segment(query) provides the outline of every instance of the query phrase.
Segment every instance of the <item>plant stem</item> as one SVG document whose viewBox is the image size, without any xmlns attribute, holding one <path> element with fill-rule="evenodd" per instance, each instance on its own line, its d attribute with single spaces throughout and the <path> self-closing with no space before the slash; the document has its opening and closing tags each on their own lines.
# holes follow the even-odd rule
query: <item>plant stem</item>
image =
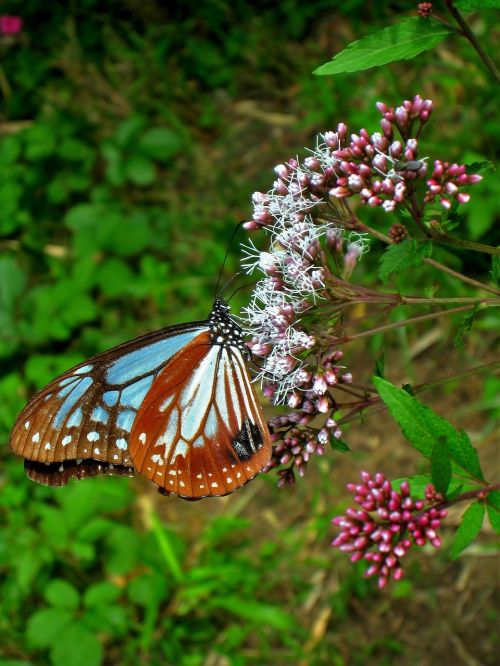
<svg viewBox="0 0 500 666">
<path fill-rule="evenodd" d="M 484 290 L 497 295 L 500 296 L 500 290 L 475 280 L 456 271 L 428 257 L 424 259 L 424 262 L 443 272 L 448 274 L 470 285 Z"/>
<path fill-rule="evenodd" d="M 432 266 L 437 269 L 450 275 L 476 288 L 482 289 L 498 296 L 500 296 L 500 290 L 475 280 L 455 271 L 452 269 L 428 257 L 423 259 L 424 263 Z M 370 234 L 387 244 L 393 244 L 392 239 L 386 235 L 366 225 L 356 218 L 353 221 L 353 227 L 359 230 Z"/>
<path fill-rule="evenodd" d="M 497 82 L 500 82 L 500 75 L 494 63 L 485 52 L 474 34 L 470 29 L 468 25 L 454 5 L 452 0 L 445 0 L 448 9 L 451 14 L 460 27 L 463 35 L 472 45 L 488 69 L 492 74 Z"/>
<path fill-rule="evenodd" d="M 432 239 L 434 235 L 430 228 L 426 227 L 423 221 L 423 217 L 422 210 L 418 205 L 414 191 L 411 196 L 410 202 L 407 206 L 408 210 L 412 216 L 414 221 L 419 228 L 422 232 L 428 239 Z"/>
<path fill-rule="evenodd" d="M 443 377 L 434 381 L 414 386 L 413 390 L 415 394 L 438 387 L 453 381 L 457 381 L 483 372 L 500 369 L 500 360 L 471 368 L 460 373 Z M 359 405 L 353 410 L 338 420 L 338 424 L 340 425 L 360 419 L 386 409 L 386 405 L 382 403 L 380 397 L 367 398 L 361 405 Z M 366 407 L 370 410 L 363 414 L 359 413 Z"/>
<path fill-rule="evenodd" d="M 425 305 L 463 303 L 473 304 L 486 303 L 490 305 L 500 305 L 500 298 L 463 297 L 441 298 L 435 298 L 413 297 L 401 296 L 401 305 L 410 304 L 420 304 Z"/>
<path fill-rule="evenodd" d="M 437 235 L 433 235 L 431 239 L 438 243 L 450 245 L 473 251 L 489 254 L 493 256 L 500 256 L 500 247 L 496 247 L 485 244 L 452 237 L 446 235 L 442 236 Z"/>
<path fill-rule="evenodd" d="M 420 322 L 433 319 L 451 314 L 456 314 L 462 312 L 472 310 L 471 306 L 463 306 L 460 307 L 419 316 L 407 319 L 403 321 L 394 322 L 387 324 L 350 336 L 345 336 L 337 338 L 337 342 L 346 343 L 358 339 L 370 336 L 382 332 Z"/>
<path fill-rule="evenodd" d="M 453 505 L 457 503 L 471 499 L 475 499 L 478 495 L 488 493 L 496 490 L 500 490 L 500 482 L 495 484 L 489 484 L 475 490 L 468 491 L 461 494 L 457 496 L 453 499 L 449 501 L 445 500 L 442 502 L 434 506 L 434 508 L 439 509 L 443 509 Z"/>
</svg>

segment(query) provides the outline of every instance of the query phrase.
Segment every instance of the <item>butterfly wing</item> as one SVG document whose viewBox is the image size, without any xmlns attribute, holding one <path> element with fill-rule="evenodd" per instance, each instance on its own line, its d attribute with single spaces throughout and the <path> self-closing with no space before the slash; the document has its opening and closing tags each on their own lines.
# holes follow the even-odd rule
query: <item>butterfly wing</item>
<svg viewBox="0 0 500 666">
<path fill-rule="evenodd" d="M 192 343 L 177 353 L 165 366 L 146 395 L 138 412 L 130 437 L 130 453 L 135 469 L 165 490 L 189 499 L 227 495 L 246 483 L 259 473 L 268 462 L 271 454 L 271 441 L 263 413 L 250 380 L 240 349 L 229 345 L 210 345 L 210 335 L 206 333 L 205 345 Z"/>
<path fill-rule="evenodd" d="M 69 480 L 73 478 L 77 480 L 105 475 L 116 476 L 125 476 L 130 477 L 134 476 L 134 471 L 132 467 L 114 464 L 90 459 L 84 460 L 68 460 L 63 462 L 51 463 L 42 463 L 26 459 L 24 462 L 24 467 L 26 475 L 29 479 L 43 485 L 57 487 L 68 485 Z"/>
<path fill-rule="evenodd" d="M 131 466 L 128 448 L 130 432 L 143 398 L 169 359 L 187 344 L 193 343 L 208 330 L 206 322 L 195 322 L 187 325 L 172 327 L 140 337 L 110 350 L 76 366 L 59 377 L 34 396 L 18 418 L 12 432 L 10 444 L 12 451 L 30 461 L 49 464 L 59 462 L 91 459 L 123 466 Z M 37 467 L 31 466 L 32 478 L 37 481 Z"/>
</svg>

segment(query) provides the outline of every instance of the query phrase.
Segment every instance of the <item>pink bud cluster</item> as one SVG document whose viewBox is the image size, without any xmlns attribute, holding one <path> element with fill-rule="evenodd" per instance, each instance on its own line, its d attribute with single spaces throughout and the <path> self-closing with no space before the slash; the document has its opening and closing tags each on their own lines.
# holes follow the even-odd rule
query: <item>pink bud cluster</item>
<svg viewBox="0 0 500 666">
<path fill-rule="evenodd" d="M 474 184 L 482 180 L 482 176 L 478 174 L 466 174 L 466 166 L 436 160 L 434 164 L 434 170 L 431 178 L 427 181 L 428 191 L 425 197 L 425 202 L 432 202 L 437 197 L 439 197 L 439 202 L 445 209 L 450 209 L 454 200 L 460 204 L 468 202 L 471 196 L 459 188 Z"/>
<path fill-rule="evenodd" d="M 422 2 L 420 3 L 419 3 L 417 8 L 419 16 L 423 18 L 428 18 L 431 16 L 433 7 L 431 2 Z"/>
<path fill-rule="evenodd" d="M 434 200 L 437 195 L 442 206 L 449 209 L 452 198 L 459 203 L 466 203 L 470 196 L 462 190 L 482 179 L 479 175 L 466 175 L 464 166 L 452 165 L 436 161 L 432 178 L 427 180 L 427 158 L 419 155 L 419 137 L 433 110 L 433 101 L 416 96 L 411 100 L 407 100 L 395 108 L 379 101 L 376 106 L 382 115 L 381 131 L 370 133 L 364 128 L 348 136 L 347 127 L 343 122 L 339 124 L 335 132 L 329 131 L 319 138 L 317 147 L 305 160 L 291 159 L 285 164 L 278 165 L 275 170 L 278 176 L 272 192 L 282 197 L 308 199 L 314 204 L 318 215 L 322 213 L 321 204 L 356 197 L 364 204 L 374 207 L 380 206 L 387 212 L 392 212 L 399 206 L 406 206 L 419 186 L 425 202 Z M 248 231 L 274 224 L 276 217 L 276 201 L 261 192 L 254 195 L 254 218 L 245 225 Z M 296 211 L 297 220 L 307 211 L 298 207 Z"/>
<path fill-rule="evenodd" d="M 292 464 L 287 468 L 278 471 L 280 487 L 293 484 L 295 479 L 294 471 L 298 472 L 300 476 L 304 476 L 308 462 L 313 455 L 323 455 L 326 445 L 334 438 L 339 439 L 343 433 L 333 418 L 337 405 L 330 391 L 336 384 L 349 384 L 352 380 L 352 375 L 334 364 L 342 358 L 342 351 L 337 351 L 326 355 L 315 372 L 303 369 L 301 373 L 302 376 L 296 387 L 288 392 L 286 402 L 293 411 L 270 419 L 269 424 L 272 441 L 276 442 L 271 459 L 264 471 L 269 471 L 279 466 Z M 312 427 L 308 425 L 319 415 L 323 415 L 322 427 Z M 270 395 L 275 387 L 268 385 L 264 391 L 265 395 Z"/>
<path fill-rule="evenodd" d="M 0 36 L 12 36 L 16 35 L 21 32 L 23 25 L 22 19 L 18 16 L 4 15 L 0 15 Z"/>
<path fill-rule="evenodd" d="M 277 484 L 281 487 L 295 483 L 295 470 L 303 477 L 310 459 L 313 455 L 323 455 L 327 444 L 334 438 L 340 438 L 341 431 L 337 424 L 332 418 L 328 418 L 320 429 L 308 427 L 300 429 L 296 424 L 303 425 L 308 422 L 308 414 L 301 416 L 299 412 L 293 412 L 287 415 L 277 416 L 270 420 L 269 425 L 272 441 L 278 443 L 274 446 L 271 459 L 264 470 L 266 472 L 283 465 L 290 465 L 278 471 L 279 480 Z"/>
<path fill-rule="evenodd" d="M 351 561 L 355 562 L 363 559 L 370 563 L 365 573 L 367 577 L 377 575 L 379 588 L 385 588 L 390 578 L 400 580 L 404 574 L 400 561 L 413 545 L 422 547 L 429 543 L 436 548 L 440 547 L 442 541 L 436 532 L 447 514 L 446 510 L 435 505 L 443 499 L 430 483 L 426 490 L 426 500 L 414 500 L 410 494 L 410 488 L 407 482 L 402 483 L 399 492 L 393 489 L 391 484 L 382 473 L 377 473 L 373 476 L 366 472 L 361 472 L 361 484 L 351 484 L 346 485 L 360 508 L 348 508 L 344 516 L 335 517 L 332 522 L 342 530 L 332 544 L 343 552 L 349 553 Z"/>
<path fill-rule="evenodd" d="M 433 107 L 432 100 L 423 100 L 418 94 L 411 100 L 405 100 L 403 104 L 395 108 L 389 106 L 382 102 L 375 103 L 382 116 L 381 127 L 385 137 L 389 140 L 393 140 L 394 132 L 396 128 L 404 140 L 409 140 L 412 134 L 419 135 L 423 126 L 428 120 L 432 113 Z"/>
</svg>

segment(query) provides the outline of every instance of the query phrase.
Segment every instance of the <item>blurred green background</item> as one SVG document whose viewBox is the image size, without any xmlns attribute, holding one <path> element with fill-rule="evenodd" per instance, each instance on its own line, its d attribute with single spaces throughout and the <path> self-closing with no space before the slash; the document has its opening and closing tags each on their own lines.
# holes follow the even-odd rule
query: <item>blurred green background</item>
<svg viewBox="0 0 500 666">
<path fill-rule="evenodd" d="M 449 657 L 455 663 L 497 664 L 499 611 L 493 597 L 495 568 L 486 548 L 450 565 L 444 553 L 410 560 L 409 578 L 381 594 L 331 548 L 331 516 L 345 507 L 344 483 L 363 467 L 401 476 L 415 472 L 413 459 L 394 427 L 379 420 L 352 427 L 346 438 L 355 453 L 350 459 L 333 452 L 313 464 L 294 491 L 277 491 L 274 477 L 260 478 L 230 498 L 191 504 L 161 497 L 142 479 L 104 478 L 53 491 L 26 481 L 20 461 L 8 455 L 8 437 L 15 418 L 31 394 L 68 366 L 148 330 L 208 316 L 217 277 L 235 223 L 251 215 L 250 194 L 273 187 L 273 166 L 315 144 L 315 134 L 345 121 L 353 132 L 364 125 L 373 132 L 379 116 L 373 104 L 380 99 L 395 105 L 417 93 L 434 100 L 436 109 L 425 135 L 425 155 L 464 162 L 494 158 L 497 98 L 476 54 L 457 37 L 409 62 L 335 78 L 313 76 L 310 72 L 355 39 L 392 23 L 415 8 L 409 2 L 347 0 L 341 2 L 192 0 L 168 6 L 158 0 L 41 2 L 5 0 L 0 12 L 23 17 L 24 27 L 19 37 L 0 39 L 0 458 L 0 662 L 3 666 L 128 664 L 230 666 L 250 664 L 432 664 Z M 461 389 L 462 394 L 436 394 L 435 407 L 473 428 L 491 456 L 484 415 L 498 414 L 498 380 L 489 378 Z M 500 236 L 492 227 L 498 187 L 494 174 L 487 173 L 464 211 L 462 235 L 498 245 Z M 470 339 L 467 351 L 432 349 L 412 375 L 422 380 L 485 357 L 491 336 Z M 350 349 L 346 362 L 362 382 L 382 343 L 378 341 Z M 446 258 L 479 278 L 487 276 L 489 262 L 453 253 Z M 486 49 L 493 53 L 491 15 L 471 16 L 471 24 Z M 379 253 L 376 245 L 356 275 L 358 280 L 374 287 Z M 390 354 L 407 353 L 412 339 L 397 334 L 390 338 Z M 239 246 L 234 243 L 224 272 L 229 278 L 238 268 Z M 370 211 L 371 220 L 388 227 L 383 213 Z M 245 302 L 244 290 L 234 300 L 236 310 Z"/>
</svg>

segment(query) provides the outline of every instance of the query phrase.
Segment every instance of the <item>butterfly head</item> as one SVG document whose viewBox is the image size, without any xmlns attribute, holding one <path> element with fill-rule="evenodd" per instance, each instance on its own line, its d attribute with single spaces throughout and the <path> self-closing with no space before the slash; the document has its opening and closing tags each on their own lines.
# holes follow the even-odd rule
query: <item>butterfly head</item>
<svg viewBox="0 0 500 666">
<path fill-rule="evenodd" d="M 221 298 L 217 298 L 214 303 L 213 307 L 208 320 L 212 345 L 220 345 L 226 347 L 236 347 L 247 356 L 248 349 L 243 340 L 243 332 L 241 328 L 231 316 L 229 304 Z"/>
</svg>

